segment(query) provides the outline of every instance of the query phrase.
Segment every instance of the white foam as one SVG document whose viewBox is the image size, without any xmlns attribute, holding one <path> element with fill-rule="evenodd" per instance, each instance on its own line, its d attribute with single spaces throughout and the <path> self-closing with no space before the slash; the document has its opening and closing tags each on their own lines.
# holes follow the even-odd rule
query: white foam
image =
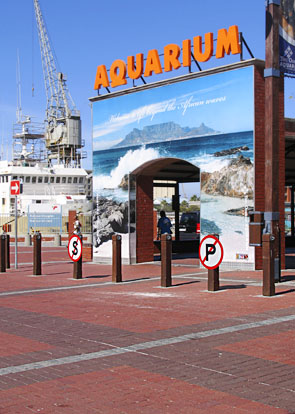
<svg viewBox="0 0 295 414">
<path fill-rule="evenodd" d="M 93 177 L 93 186 L 95 191 L 105 188 L 117 188 L 125 174 L 127 174 L 146 162 L 160 157 L 160 153 L 156 149 L 150 148 L 146 149 L 144 146 L 140 148 L 135 150 L 130 150 L 123 156 L 119 159 L 118 166 L 111 171 L 110 175 L 99 175 Z"/>
</svg>

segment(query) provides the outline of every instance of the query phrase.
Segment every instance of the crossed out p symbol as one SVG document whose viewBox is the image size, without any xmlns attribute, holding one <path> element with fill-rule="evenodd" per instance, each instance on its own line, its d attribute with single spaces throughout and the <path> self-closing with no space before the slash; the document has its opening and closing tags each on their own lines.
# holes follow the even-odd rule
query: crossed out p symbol
<svg viewBox="0 0 295 414">
<path fill-rule="evenodd" d="M 199 258 L 202 265 L 208 269 L 214 269 L 218 267 L 222 262 L 224 253 L 222 245 L 218 238 L 212 235 L 208 235 L 203 238 L 200 244 L 199 249 Z"/>
</svg>

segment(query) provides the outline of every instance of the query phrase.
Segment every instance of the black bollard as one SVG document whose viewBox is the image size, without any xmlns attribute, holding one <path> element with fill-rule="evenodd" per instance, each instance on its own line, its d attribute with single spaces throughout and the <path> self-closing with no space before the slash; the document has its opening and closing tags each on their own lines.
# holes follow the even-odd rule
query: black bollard
<svg viewBox="0 0 295 414">
<path fill-rule="evenodd" d="M 162 234 L 161 237 L 161 287 L 168 287 L 172 286 L 171 266 L 172 254 L 172 236 L 169 234 Z"/>
<path fill-rule="evenodd" d="M 2 234 L 0 237 L 0 272 L 6 272 L 6 266 L 5 249 L 5 234 Z"/>
<path fill-rule="evenodd" d="M 214 269 L 208 269 L 208 291 L 218 291 L 219 289 L 219 267 L 218 267 Z"/>
<path fill-rule="evenodd" d="M 112 238 L 112 282 L 116 283 L 121 282 L 122 282 L 122 269 L 121 262 L 122 264 L 121 255 L 121 236 L 119 235 L 113 235 Z"/>
<path fill-rule="evenodd" d="M 8 234 L 6 234 L 5 245 L 5 252 L 6 264 L 6 268 L 9 269 L 10 269 L 10 235 Z"/>
<path fill-rule="evenodd" d="M 42 274 L 41 269 L 41 243 L 42 239 L 40 231 L 33 235 L 33 245 L 34 243 L 33 250 L 33 275 L 40 275 Z"/>
<path fill-rule="evenodd" d="M 74 261 L 73 274 L 73 279 L 82 279 L 83 274 L 82 267 L 82 253 L 81 251 L 81 255 L 79 260 L 78 261 Z M 80 239 L 82 244 L 82 235 L 80 234 L 78 236 Z"/>
<path fill-rule="evenodd" d="M 208 291 L 218 291 L 220 286 L 219 285 L 219 266 L 214 269 L 208 269 Z M 214 237 L 218 239 L 219 239 L 219 235 L 218 234 L 214 234 Z"/>
</svg>

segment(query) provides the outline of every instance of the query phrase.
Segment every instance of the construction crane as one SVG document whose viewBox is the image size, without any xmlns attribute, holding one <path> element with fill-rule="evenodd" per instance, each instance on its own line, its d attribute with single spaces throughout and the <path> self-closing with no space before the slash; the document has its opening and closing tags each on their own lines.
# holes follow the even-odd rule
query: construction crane
<svg viewBox="0 0 295 414">
<path fill-rule="evenodd" d="M 61 72 L 57 72 L 53 51 L 49 38 L 38 0 L 34 0 L 34 7 L 37 25 L 45 87 L 47 101 L 46 118 L 46 146 L 50 163 L 54 162 L 70 166 L 81 166 L 81 154 L 80 149 L 82 149 L 80 112 L 77 110 L 73 100 L 67 88 L 65 75 Z"/>
</svg>

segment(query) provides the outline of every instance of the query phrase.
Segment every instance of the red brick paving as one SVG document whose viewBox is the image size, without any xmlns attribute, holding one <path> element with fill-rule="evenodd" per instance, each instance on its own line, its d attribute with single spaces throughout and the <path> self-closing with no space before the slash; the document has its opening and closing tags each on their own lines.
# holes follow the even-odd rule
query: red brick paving
<svg viewBox="0 0 295 414">
<path fill-rule="evenodd" d="M 73 264 L 69 262 L 65 248 L 43 247 L 42 258 L 50 263 L 42 265 L 42 276 L 32 276 L 32 248 L 21 248 L 18 270 L 12 267 L 0 275 L 0 293 L 13 293 L 8 296 L 0 296 L 0 369 L 76 355 L 81 355 L 194 333 L 217 329 L 289 315 L 295 315 L 295 272 L 283 272 L 284 283 L 276 285 L 277 296 L 270 298 L 261 297 L 261 272 L 220 272 L 221 290 L 215 293 L 208 293 L 204 269 L 197 269 L 195 260 L 177 261 L 187 266 L 173 266 L 173 288 L 160 288 L 160 264 L 123 266 L 123 279 L 132 283 L 111 284 L 111 266 L 105 265 L 83 264 L 83 280 L 72 280 Z M 53 414 L 58 413 L 150 414 L 159 413 L 175 414 L 206 413 L 271 413 L 295 413 L 295 355 L 294 350 L 295 320 L 286 322 L 171 344 L 163 344 L 146 349 L 85 361 L 73 362 L 58 366 L 46 367 L 0 376 L 0 414 L 35 413 Z M 193 274 L 185 278 L 176 278 L 185 274 Z M 54 290 L 63 286 L 66 290 Z M 48 288 L 52 291 L 36 291 Z"/>
</svg>

